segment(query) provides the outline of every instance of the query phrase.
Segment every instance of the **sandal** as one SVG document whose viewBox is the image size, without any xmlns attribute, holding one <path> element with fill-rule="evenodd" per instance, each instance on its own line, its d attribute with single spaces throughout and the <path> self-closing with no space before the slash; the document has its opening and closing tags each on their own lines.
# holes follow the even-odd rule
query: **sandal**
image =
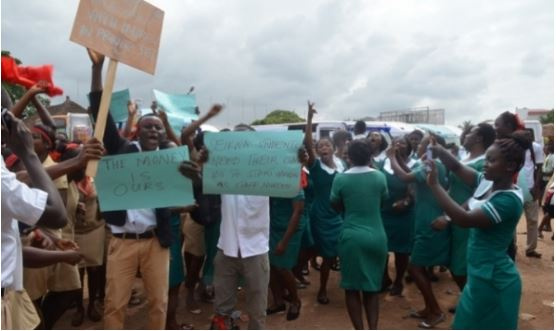
<svg viewBox="0 0 556 331">
<path fill-rule="evenodd" d="M 437 325 L 445 320 L 445 314 L 443 313 L 441 313 L 438 318 L 437 318 L 429 323 L 425 322 L 427 321 L 422 321 L 418 324 L 419 328 L 430 329 Z"/>
<path fill-rule="evenodd" d="M 424 319 L 428 316 L 422 311 L 417 311 L 412 309 L 409 314 L 408 316 L 412 318 L 419 319 Z"/>
<path fill-rule="evenodd" d="M 266 314 L 269 315 L 270 315 L 281 312 L 286 311 L 286 306 L 285 304 L 281 304 L 281 305 L 276 306 L 268 308 L 267 307 Z"/>
</svg>

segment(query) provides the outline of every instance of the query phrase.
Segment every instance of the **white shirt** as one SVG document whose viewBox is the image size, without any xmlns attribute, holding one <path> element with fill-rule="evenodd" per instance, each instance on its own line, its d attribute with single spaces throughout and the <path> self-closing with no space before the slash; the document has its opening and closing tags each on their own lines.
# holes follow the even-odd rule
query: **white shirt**
<svg viewBox="0 0 556 331">
<path fill-rule="evenodd" d="M 270 225 L 269 198 L 265 196 L 225 195 L 221 195 L 221 206 L 222 220 L 220 228 L 220 236 L 217 247 L 223 251 L 224 255 L 231 257 L 239 257 L 246 258 L 267 253 L 269 250 L 269 229 Z"/>
<path fill-rule="evenodd" d="M 364 133 L 361 134 L 353 135 L 353 140 L 366 139 L 367 137 L 368 136 Z"/>
<path fill-rule="evenodd" d="M 156 215 L 154 209 L 131 209 L 127 211 L 127 215 L 125 225 L 121 226 L 110 225 L 112 233 L 130 233 L 141 234 L 151 229 L 156 228 Z M 141 147 L 139 143 L 133 140 L 132 144 L 136 145 L 140 152 L 142 151 Z"/>
<path fill-rule="evenodd" d="M 524 176 L 524 182 L 528 189 L 533 189 L 535 182 L 534 180 L 535 166 L 532 159 L 530 150 L 528 149 L 525 154 L 525 160 L 524 165 L 521 170 L 518 176 Z M 540 145 L 534 141 L 532 145 L 535 156 L 535 163 L 538 165 L 542 165 L 544 162 L 544 154 Z"/>
<path fill-rule="evenodd" d="M 33 226 L 37 223 L 44 211 L 46 206 L 48 194 L 42 190 L 30 188 L 24 183 L 16 179 L 15 174 L 9 171 L 6 167 L 2 157 L 1 168 L 1 249 L 1 287 L 13 289 L 17 291 L 23 290 L 23 258 L 18 225 L 17 221 Z"/>
</svg>

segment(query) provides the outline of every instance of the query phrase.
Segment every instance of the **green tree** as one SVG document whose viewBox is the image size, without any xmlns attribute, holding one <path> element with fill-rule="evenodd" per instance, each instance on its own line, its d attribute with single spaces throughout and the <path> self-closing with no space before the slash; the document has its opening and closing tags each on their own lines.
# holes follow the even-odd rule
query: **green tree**
<svg viewBox="0 0 556 331">
<path fill-rule="evenodd" d="M 250 125 L 276 124 L 286 123 L 305 122 L 305 119 L 299 117 L 296 113 L 292 111 L 282 110 L 274 110 L 265 117 L 265 118 L 253 121 Z"/>
<path fill-rule="evenodd" d="M 27 90 L 22 86 L 18 85 L 9 83 L 2 81 L 1 86 L 7 91 L 11 98 L 14 103 L 18 101 L 24 94 Z M 37 111 L 35 107 L 30 103 L 29 103 L 23 113 L 23 119 L 34 115 Z M 17 57 L 13 57 L 9 51 L 3 50 L 1 52 L 1 56 L 12 56 L 17 64 L 19 65 L 23 63 Z M 39 102 L 41 102 L 44 106 L 48 107 L 50 104 L 50 100 L 42 95 L 38 95 Z"/>
<path fill-rule="evenodd" d="M 549 124 L 554 123 L 554 110 L 553 108 L 550 112 L 542 116 L 541 115 L 540 122 L 543 124 Z"/>
</svg>

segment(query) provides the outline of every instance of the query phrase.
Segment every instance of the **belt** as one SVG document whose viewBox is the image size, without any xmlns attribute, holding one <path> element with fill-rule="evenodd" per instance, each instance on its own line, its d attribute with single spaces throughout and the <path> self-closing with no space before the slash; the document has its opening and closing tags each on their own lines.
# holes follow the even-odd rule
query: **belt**
<svg viewBox="0 0 556 331">
<path fill-rule="evenodd" d="M 145 232 L 140 234 L 134 233 L 113 233 L 113 236 L 122 239 L 137 239 L 135 240 L 144 239 L 148 239 L 152 238 L 156 236 L 156 234 L 154 230 L 149 230 Z"/>
</svg>

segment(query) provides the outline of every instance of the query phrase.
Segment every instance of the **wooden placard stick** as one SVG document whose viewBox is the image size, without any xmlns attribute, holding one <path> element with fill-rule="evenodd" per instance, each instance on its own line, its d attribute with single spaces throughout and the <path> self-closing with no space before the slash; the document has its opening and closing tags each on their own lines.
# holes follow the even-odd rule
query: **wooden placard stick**
<svg viewBox="0 0 556 331">
<path fill-rule="evenodd" d="M 103 141 L 103 138 L 106 126 L 107 118 L 109 110 L 115 78 L 118 61 L 110 58 L 107 73 L 105 80 L 104 87 L 99 108 L 97 119 L 95 125 L 94 137 L 98 139 L 99 141 Z M 98 165 L 99 160 L 92 160 L 88 162 L 86 170 L 86 175 L 91 177 L 95 177 L 97 173 Z"/>
</svg>

